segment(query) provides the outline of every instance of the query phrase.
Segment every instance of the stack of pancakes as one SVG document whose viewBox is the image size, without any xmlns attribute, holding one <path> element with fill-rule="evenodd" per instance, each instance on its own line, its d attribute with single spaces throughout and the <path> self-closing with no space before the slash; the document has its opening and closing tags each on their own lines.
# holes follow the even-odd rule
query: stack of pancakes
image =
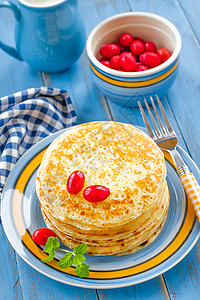
<svg viewBox="0 0 200 300">
<path fill-rule="evenodd" d="M 106 121 L 82 124 L 74 127 L 64 132 L 50 145 L 45 153 L 36 178 L 36 190 L 41 207 L 41 211 L 46 225 L 54 231 L 60 241 L 68 247 L 73 248 L 77 245 L 83 243 L 87 245 L 87 253 L 93 255 L 122 255 L 132 253 L 141 249 L 153 241 L 161 230 L 165 222 L 169 204 L 169 195 L 166 180 L 166 168 L 163 153 L 154 142 L 142 131 L 128 124 Z M 84 199 L 82 191 L 87 187 L 93 185 L 101 185 L 110 189 L 110 196 L 102 202 L 92 203 Z M 81 170 L 85 175 L 85 185 L 81 192 L 75 195 L 69 194 L 66 186 L 68 178 L 76 170 Z"/>
</svg>

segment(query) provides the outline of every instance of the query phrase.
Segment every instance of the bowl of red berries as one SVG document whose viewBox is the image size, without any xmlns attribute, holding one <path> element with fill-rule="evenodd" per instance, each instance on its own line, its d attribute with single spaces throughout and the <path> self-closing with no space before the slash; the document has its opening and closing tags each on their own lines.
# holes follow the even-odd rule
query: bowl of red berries
<svg viewBox="0 0 200 300">
<path fill-rule="evenodd" d="M 181 49 L 181 37 L 176 27 L 168 20 L 158 15 L 145 12 L 129 12 L 118 14 L 106 19 L 100 23 L 92 30 L 87 39 L 86 48 L 90 66 L 95 83 L 108 99 L 121 105 L 132 106 L 136 104 L 140 97 L 145 98 L 156 95 L 160 96 L 164 95 L 174 82 L 178 71 L 180 53 Z"/>
</svg>

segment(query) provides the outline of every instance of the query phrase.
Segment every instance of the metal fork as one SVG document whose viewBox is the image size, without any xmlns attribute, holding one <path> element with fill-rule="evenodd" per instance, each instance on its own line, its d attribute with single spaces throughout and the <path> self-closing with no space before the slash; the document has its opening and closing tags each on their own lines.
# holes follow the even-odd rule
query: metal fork
<svg viewBox="0 0 200 300">
<path fill-rule="evenodd" d="M 176 134 L 173 129 L 167 117 L 163 107 L 158 96 L 156 94 L 156 98 L 164 121 L 165 127 L 159 116 L 159 114 L 152 97 L 150 97 L 152 105 L 152 109 L 150 107 L 145 98 L 144 101 L 150 117 L 152 121 L 154 129 L 153 130 L 148 121 L 147 117 L 141 104 L 139 100 L 138 103 L 143 119 L 147 129 L 150 136 L 156 143 L 161 149 L 167 151 L 171 156 L 177 168 L 177 171 L 179 175 L 184 188 L 188 198 L 191 202 L 195 211 L 197 217 L 200 223 L 200 187 L 195 178 L 193 174 L 190 172 L 188 167 L 183 160 L 176 148 L 178 141 Z M 157 122 L 152 113 L 153 109 L 157 119 Z"/>
</svg>

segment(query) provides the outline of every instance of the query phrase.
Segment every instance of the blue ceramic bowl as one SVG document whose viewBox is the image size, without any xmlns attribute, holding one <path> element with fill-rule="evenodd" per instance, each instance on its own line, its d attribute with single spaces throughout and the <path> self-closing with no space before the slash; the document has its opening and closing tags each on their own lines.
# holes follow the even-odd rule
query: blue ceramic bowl
<svg viewBox="0 0 200 300">
<path fill-rule="evenodd" d="M 110 17 L 99 24 L 92 30 L 87 40 L 86 49 L 89 60 L 90 66 L 95 83 L 108 99 L 121 105 L 134 106 L 139 98 L 153 96 L 156 94 L 162 97 L 174 82 L 177 74 L 181 47 L 181 38 L 179 33 L 174 25 L 164 18 L 154 14 L 143 12 L 129 12 Z M 123 32 L 129 32 L 135 37 L 140 37 L 147 41 L 150 40 L 154 42 L 157 46 L 157 48 L 165 47 L 172 53 L 171 57 L 166 61 L 157 67 L 141 72 L 124 72 L 111 69 L 103 65 L 99 61 L 100 57 L 99 52 L 100 47 L 104 44 L 116 42 Z"/>
</svg>

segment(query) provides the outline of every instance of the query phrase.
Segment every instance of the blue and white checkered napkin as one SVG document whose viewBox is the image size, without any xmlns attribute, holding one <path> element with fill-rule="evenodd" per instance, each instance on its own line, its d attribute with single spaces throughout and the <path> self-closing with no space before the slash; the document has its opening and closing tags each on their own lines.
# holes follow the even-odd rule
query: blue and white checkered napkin
<svg viewBox="0 0 200 300">
<path fill-rule="evenodd" d="M 0 98 L 0 199 L 1 197 L 1 193 L 7 178 L 10 172 L 19 158 L 23 154 L 33 145 L 45 137 L 57 131 L 70 126 L 75 125 L 76 119 L 76 115 L 72 105 L 71 101 L 67 92 L 59 89 L 43 87 L 38 88 L 33 88 L 23 91 L 15 93 L 12 95 Z"/>
</svg>

